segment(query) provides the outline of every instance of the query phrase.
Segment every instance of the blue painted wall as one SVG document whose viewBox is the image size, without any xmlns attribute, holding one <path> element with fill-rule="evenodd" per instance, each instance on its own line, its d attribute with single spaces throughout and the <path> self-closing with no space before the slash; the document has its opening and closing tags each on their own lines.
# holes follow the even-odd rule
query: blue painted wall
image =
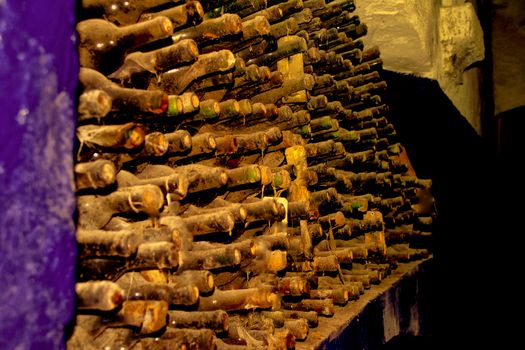
<svg viewBox="0 0 525 350">
<path fill-rule="evenodd" d="M 74 14 L 75 0 L 0 0 L 0 349 L 63 349 L 63 329 L 73 315 L 75 246 L 73 217 L 75 204 L 72 179 L 74 126 L 74 92 L 78 67 L 75 47 Z"/>
</svg>

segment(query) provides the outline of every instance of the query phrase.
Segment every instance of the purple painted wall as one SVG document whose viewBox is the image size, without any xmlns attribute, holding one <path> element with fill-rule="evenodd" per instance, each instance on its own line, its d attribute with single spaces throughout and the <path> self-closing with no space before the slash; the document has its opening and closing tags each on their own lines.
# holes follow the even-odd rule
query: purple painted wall
<svg viewBox="0 0 525 350">
<path fill-rule="evenodd" d="M 0 349 L 63 349 L 63 328 L 72 317 L 74 302 L 74 275 L 75 247 L 73 214 L 75 205 L 72 179 L 74 126 L 74 92 L 78 67 L 75 47 L 74 14 L 75 0 L 0 0 L 0 287 Z"/>
</svg>

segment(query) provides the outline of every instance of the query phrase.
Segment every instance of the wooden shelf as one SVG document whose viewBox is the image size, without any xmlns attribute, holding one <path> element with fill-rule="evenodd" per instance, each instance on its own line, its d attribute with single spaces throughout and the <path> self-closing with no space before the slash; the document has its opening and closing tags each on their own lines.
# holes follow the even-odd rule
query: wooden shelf
<svg viewBox="0 0 525 350">
<path fill-rule="evenodd" d="M 431 257 L 424 260 L 402 264 L 378 285 L 373 285 L 356 301 L 349 302 L 345 307 L 336 307 L 336 313 L 332 318 L 320 317 L 318 327 L 310 329 L 310 334 L 305 342 L 297 342 L 296 350 L 323 349 L 370 349 L 385 343 L 399 334 L 422 335 L 427 335 L 429 325 L 425 322 L 429 314 L 425 311 L 427 304 L 423 301 L 429 296 L 425 293 L 429 272 L 432 268 L 433 259 Z"/>
</svg>

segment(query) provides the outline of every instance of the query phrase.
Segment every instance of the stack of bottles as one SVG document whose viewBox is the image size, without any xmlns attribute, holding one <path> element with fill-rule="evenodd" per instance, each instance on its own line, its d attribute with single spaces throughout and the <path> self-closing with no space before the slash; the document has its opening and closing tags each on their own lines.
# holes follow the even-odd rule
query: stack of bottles
<svg viewBox="0 0 525 350">
<path fill-rule="evenodd" d="M 398 264 L 429 256 L 426 248 L 435 214 L 430 180 L 417 179 L 389 121 L 388 108 L 380 98 L 387 85 L 380 77 L 382 61 L 377 47 L 365 49 L 360 39 L 368 30 L 354 13 L 354 0 L 241 0 L 225 1 L 129 0 L 82 0 L 78 26 L 80 64 L 77 138 L 79 142 L 75 170 L 78 206 L 78 258 L 77 309 L 75 325 L 67 343 L 68 349 L 289 349 L 308 337 L 309 329 L 318 325 L 320 317 L 329 317 L 389 274 Z"/>
</svg>

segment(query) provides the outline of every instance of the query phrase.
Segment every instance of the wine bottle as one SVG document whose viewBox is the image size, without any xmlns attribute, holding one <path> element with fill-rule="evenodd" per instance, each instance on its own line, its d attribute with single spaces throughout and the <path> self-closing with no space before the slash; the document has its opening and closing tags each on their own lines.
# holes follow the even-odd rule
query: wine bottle
<svg viewBox="0 0 525 350">
<path fill-rule="evenodd" d="M 201 297 L 198 307 L 198 311 L 208 311 L 223 310 L 227 311 L 246 310 L 261 308 L 265 309 L 267 308 L 278 309 L 280 305 L 280 297 L 276 294 L 257 288 L 250 288 L 248 289 L 231 290 L 223 291 L 216 289 L 212 295 L 210 296 Z"/>
<path fill-rule="evenodd" d="M 238 249 L 229 245 L 224 245 L 223 247 L 204 250 L 183 251 L 179 252 L 179 264 L 178 271 L 197 270 L 204 269 L 209 270 L 238 265 L 241 263 L 241 253 Z"/>
<path fill-rule="evenodd" d="M 169 18 L 173 24 L 173 27 L 178 30 L 179 28 L 187 26 L 195 25 L 199 24 L 202 20 L 204 15 L 204 11 L 200 2 L 191 0 L 182 5 L 176 6 L 157 12 L 153 12 L 145 13 L 140 16 L 139 21 L 145 21 L 153 19 L 162 16 Z"/>
<path fill-rule="evenodd" d="M 81 68 L 79 74 L 79 79 L 80 83 L 85 90 L 99 89 L 107 93 L 112 98 L 112 111 L 123 113 L 128 112 L 160 115 L 165 114 L 169 107 L 168 95 L 160 91 L 150 91 L 138 89 L 124 88 L 114 83 L 98 72 L 92 69 L 86 68 Z"/>
<path fill-rule="evenodd" d="M 258 287 L 258 288 L 267 287 L 272 291 L 277 293 L 281 295 L 298 296 L 308 293 L 309 287 L 305 279 L 298 276 L 290 277 L 277 277 L 276 275 L 267 273 L 258 275 L 250 279 L 247 285 L 251 288 Z"/>
<path fill-rule="evenodd" d="M 346 156 L 346 152 L 344 146 L 341 142 L 335 142 L 331 140 L 308 144 L 304 147 L 307 151 L 307 156 L 310 163 L 317 164 L 317 163 L 332 159 L 342 158 Z"/>
<path fill-rule="evenodd" d="M 223 37 L 236 34 L 242 32 L 242 22 L 239 15 L 227 13 L 218 18 L 208 19 L 196 26 L 178 31 L 173 36 L 174 43 L 184 39 L 191 39 L 195 41 L 200 45 L 203 45 L 210 41 L 222 38 Z"/>
<path fill-rule="evenodd" d="M 158 331 L 166 326 L 166 320 L 168 309 L 168 303 L 165 301 L 141 300 L 128 300 L 123 302 L 122 307 L 111 322 L 113 326 L 130 326 L 138 329 L 141 334 L 150 334 Z"/>
<path fill-rule="evenodd" d="M 189 162 L 200 158 L 204 158 L 213 156 L 217 146 L 216 140 L 213 134 L 209 133 L 199 133 L 191 137 L 191 149 L 185 152 L 178 155 L 169 157 L 168 164 L 176 163 Z"/>
<path fill-rule="evenodd" d="M 148 134 L 144 136 L 144 142 L 142 148 L 138 151 L 131 153 L 107 154 L 106 157 L 107 157 L 115 162 L 119 168 L 125 163 L 131 162 L 138 161 L 140 162 L 152 157 L 160 157 L 164 155 L 168 150 L 169 145 L 164 135 L 160 132 L 156 131 Z"/>
<path fill-rule="evenodd" d="M 81 229 L 77 231 L 77 241 L 79 253 L 79 258 L 94 257 L 129 257 L 136 253 L 141 239 L 140 235 L 135 232 L 126 230 L 118 231 L 88 230 L 83 230 Z"/>
<path fill-rule="evenodd" d="M 110 221 L 104 228 L 104 230 L 111 231 L 131 231 L 140 235 L 140 243 L 162 242 L 161 241 L 173 243 L 178 249 L 185 249 L 183 242 L 184 236 L 179 228 L 172 225 L 166 225 L 163 223 L 155 227 L 156 223 L 152 223 L 151 220 L 137 221 L 130 221 L 127 219 L 120 217 L 113 217 Z"/>
<path fill-rule="evenodd" d="M 339 277 L 321 276 L 319 279 L 319 287 L 322 290 L 342 290 L 346 292 L 349 300 L 355 300 L 359 298 L 360 294 L 364 293 L 365 289 L 362 282 L 345 280 L 342 283 Z"/>
<path fill-rule="evenodd" d="M 148 179 L 175 174 L 180 174 L 185 176 L 189 180 L 188 193 L 193 193 L 220 188 L 226 184 L 228 180 L 228 177 L 224 169 L 216 167 L 209 167 L 197 164 L 192 164 L 173 168 L 163 165 L 151 165 L 145 168 L 141 173 L 137 174 L 137 177 L 143 179 Z"/>
<path fill-rule="evenodd" d="M 352 12 L 355 10 L 355 0 L 333 0 L 335 1 L 330 1 L 330 5 L 338 5 L 342 7 L 345 10 Z"/>
<path fill-rule="evenodd" d="M 98 229 L 107 224 L 113 215 L 117 213 L 144 213 L 152 217 L 157 217 L 164 202 L 162 191 L 157 186 L 151 185 L 145 185 L 143 186 L 136 186 L 118 190 L 106 196 L 85 195 L 77 197 L 77 203 L 79 214 L 79 227 L 86 229 Z"/>
<path fill-rule="evenodd" d="M 159 187 L 169 198 L 169 200 L 182 200 L 187 194 L 189 183 L 188 179 L 184 175 L 178 174 L 174 174 L 155 178 L 143 179 L 138 178 L 133 174 L 122 169 L 117 175 L 116 179 L 118 188 L 123 188 L 146 185 L 154 185 Z"/>
<path fill-rule="evenodd" d="M 276 62 L 281 59 L 285 58 L 298 53 L 304 52 L 307 50 L 307 46 L 306 42 L 303 38 L 297 37 L 293 37 L 288 41 L 286 41 L 283 45 L 279 46 L 276 50 L 267 54 L 256 57 L 247 61 L 247 64 L 255 64 L 259 66 L 272 66 Z"/>
<path fill-rule="evenodd" d="M 114 183 L 116 178 L 116 169 L 113 163 L 109 161 L 100 159 L 95 161 L 83 163 L 77 163 L 74 168 L 75 176 L 76 190 L 104 188 Z"/>
<path fill-rule="evenodd" d="M 189 284 L 182 286 L 177 286 L 167 283 L 153 283 L 145 281 L 145 280 L 132 272 L 121 276 L 116 283 L 124 290 L 125 294 L 126 300 L 161 300 L 166 302 L 170 305 L 193 305 L 199 301 L 199 291 L 196 286 Z"/>
<path fill-rule="evenodd" d="M 316 11 L 324 9 L 326 6 L 326 1 L 324 0 L 304 0 L 303 3 L 304 8 L 309 8 L 313 11 Z"/>
<path fill-rule="evenodd" d="M 328 20 L 323 21 L 325 28 L 341 27 L 342 26 L 350 24 L 359 24 L 361 23 L 358 15 L 353 15 L 351 11 L 343 10 L 339 15 L 334 18 L 326 19 Z"/>
<path fill-rule="evenodd" d="M 299 30 L 305 30 L 309 33 L 313 32 L 314 31 L 319 30 L 321 29 L 323 24 L 320 18 L 316 17 L 313 17 L 311 21 L 310 19 L 310 22 L 304 23 L 299 24 Z"/>
<path fill-rule="evenodd" d="M 304 299 L 297 303 L 287 302 L 283 303 L 283 308 L 287 310 L 298 311 L 316 311 L 319 315 L 328 316 L 333 316 L 334 312 L 334 305 L 331 299 L 320 300 L 316 299 Z"/>
<path fill-rule="evenodd" d="M 169 328 L 159 337 L 148 337 L 142 338 L 139 344 L 142 345 L 142 349 L 150 349 L 154 350 L 169 349 L 214 349 L 217 341 L 218 341 L 213 331 L 209 329 L 191 329 L 183 328 L 179 329 L 173 328 Z"/>
<path fill-rule="evenodd" d="M 162 74 L 156 79 L 151 79 L 149 89 L 159 89 L 171 94 L 180 94 L 195 80 L 205 75 L 221 72 L 233 69 L 235 65 L 235 58 L 231 51 L 224 50 L 200 55 L 199 56 L 196 62 L 189 66 L 174 69 Z"/>
<path fill-rule="evenodd" d="M 111 311 L 118 307 L 124 300 L 124 292 L 117 284 L 110 281 L 88 281 L 90 282 L 76 283 L 75 288 L 77 299 L 77 308 L 84 310 L 90 310 Z"/>
<path fill-rule="evenodd" d="M 272 273 L 276 273 L 285 269 L 287 265 L 287 252 L 278 250 L 263 250 L 262 252 L 258 250 L 258 257 L 242 268 L 243 271 L 248 272 L 255 274 Z"/>
<path fill-rule="evenodd" d="M 168 282 L 172 285 L 176 287 L 181 287 L 185 285 L 193 285 L 197 287 L 201 293 L 207 293 L 213 291 L 215 284 L 213 275 L 209 271 L 205 270 L 186 270 L 182 272 L 177 272 L 177 274 L 170 274 L 168 278 Z"/>
<path fill-rule="evenodd" d="M 182 328 L 201 329 L 205 328 L 213 330 L 217 332 L 227 331 L 229 323 L 228 320 L 228 315 L 224 310 L 191 312 L 186 311 L 170 310 L 168 313 L 168 319 L 167 326 L 171 328 Z"/>
<path fill-rule="evenodd" d="M 281 22 L 270 25 L 270 29 L 269 36 L 273 37 L 274 39 L 278 39 L 282 37 L 295 34 L 299 30 L 299 26 L 295 18 L 291 17 Z"/>
<path fill-rule="evenodd" d="M 81 66 L 98 70 L 103 73 L 108 74 L 114 71 L 121 64 L 126 52 L 151 42 L 168 37 L 173 33 L 173 24 L 167 17 L 159 17 L 148 21 L 130 25 L 123 27 L 118 27 L 110 22 L 100 19 L 91 19 L 79 22 L 76 28 L 79 35 L 79 58 Z"/>
<path fill-rule="evenodd" d="M 266 18 L 269 23 L 274 23 L 282 19 L 283 17 L 283 13 L 281 9 L 280 9 L 278 5 L 275 5 L 258 11 L 244 17 L 243 16 L 243 21 L 249 20 L 259 16 Z"/>
<path fill-rule="evenodd" d="M 79 102 L 77 112 L 77 120 L 81 122 L 86 120 L 95 119 L 98 121 L 108 115 L 112 108 L 112 100 L 110 96 L 105 91 L 94 89 L 85 92 L 81 94 L 79 98 Z"/>
<path fill-rule="evenodd" d="M 263 16 L 257 16 L 247 20 L 243 20 L 242 25 L 242 40 L 247 40 L 268 34 L 270 31 L 270 24 L 267 19 Z"/>
<path fill-rule="evenodd" d="M 315 256 L 321 257 L 334 256 L 339 264 L 345 264 L 352 263 L 353 261 L 353 250 L 346 248 L 337 248 L 327 251 L 320 251 L 316 249 L 314 251 Z"/>
<path fill-rule="evenodd" d="M 109 78 L 125 82 L 132 81 L 136 76 L 141 77 L 146 74 L 153 75 L 161 73 L 169 69 L 180 65 L 194 62 L 198 57 L 199 52 L 196 43 L 192 40 L 183 40 L 179 42 L 153 51 L 143 52 L 138 51 L 126 55 L 123 64 L 109 76 Z"/>
<path fill-rule="evenodd" d="M 79 265 L 79 279 L 82 281 L 103 279 L 104 280 L 116 280 L 123 274 L 129 271 L 138 270 L 166 270 L 178 267 L 178 257 L 179 247 L 171 242 L 160 241 L 162 242 L 153 242 L 143 243 L 138 246 L 136 254 L 127 259 L 101 258 L 81 259 Z"/>
<path fill-rule="evenodd" d="M 281 72 L 275 71 L 271 73 L 269 80 L 265 80 L 261 79 L 259 82 L 245 86 L 242 86 L 238 88 L 234 88 L 227 94 L 233 96 L 238 99 L 250 98 L 254 95 L 260 93 L 265 92 L 269 90 L 277 88 L 283 85 L 284 81 L 284 76 Z M 254 120 L 257 118 L 252 118 L 250 119 Z"/>
<path fill-rule="evenodd" d="M 112 22 L 118 25 L 127 25 L 136 23 L 142 13 L 150 9 L 173 2 L 173 0 L 147 0 L 143 1 L 133 0 L 126 1 L 122 0 L 82 0 L 80 5 L 81 5 L 82 10 L 81 14 L 90 17 L 103 17 Z"/>
<path fill-rule="evenodd" d="M 283 316 L 287 318 L 288 319 L 303 319 L 307 321 L 309 327 L 317 327 L 318 325 L 319 320 L 318 313 L 314 311 L 300 311 L 282 310 Z M 263 312 L 263 314 L 270 313 L 268 312 Z"/>
<path fill-rule="evenodd" d="M 230 232 L 233 230 L 235 223 L 235 216 L 230 212 L 219 211 L 217 212 L 212 212 L 201 215 L 196 215 L 183 218 L 183 222 L 187 227 L 190 232 L 195 236 L 202 235 L 206 235 L 210 233 L 223 232 Z"/>
<path fill-rule="evenodd" d="M 307 320 L 300 318 L 298 319 L 289 319 L 285 320 L 284 328 L 289 330 L 294 336 L 297 340 L 304 340 L 307 338 L 309 331 L 309 326 L 307 322 Z"/>
<path fill-rule="evenodd" d="M 145 135 L 144 129 L 142 125 L 131 122 L 121 125 L 106 125 L 102 126 L 96 125 L 86 125 L 77 127 L 76 133 L 81 145 L 85 145 L 89 147 L 95 147 L 105 149 L 121 149 L 119 148 L 129 149 L 138 148 L 144 143 Z"/>
<path fill-rule="evenodd" d="M 275 103 L 284 97 L 288 96 L 293 93 L 298 91 L 305 90 L 311 90 L 313 87 L 315 82 L 312 76 L 308 74 L 304 74 L 302 77 L 286 80 L 281 87 L 277 88 L 252 96 L 251 100 L 252 102 L 271 103 Z"/>
<path fill-rule="evenodd" d="M 363 23 L 359 23 L 361 24 L 350 24 L 346 26 L 340 28 L 338 29 L 342 31 L 343 32 L 349 37 L 355 40 L 367 34 L 368 30 L 367 24 Z"/>
</svg>

